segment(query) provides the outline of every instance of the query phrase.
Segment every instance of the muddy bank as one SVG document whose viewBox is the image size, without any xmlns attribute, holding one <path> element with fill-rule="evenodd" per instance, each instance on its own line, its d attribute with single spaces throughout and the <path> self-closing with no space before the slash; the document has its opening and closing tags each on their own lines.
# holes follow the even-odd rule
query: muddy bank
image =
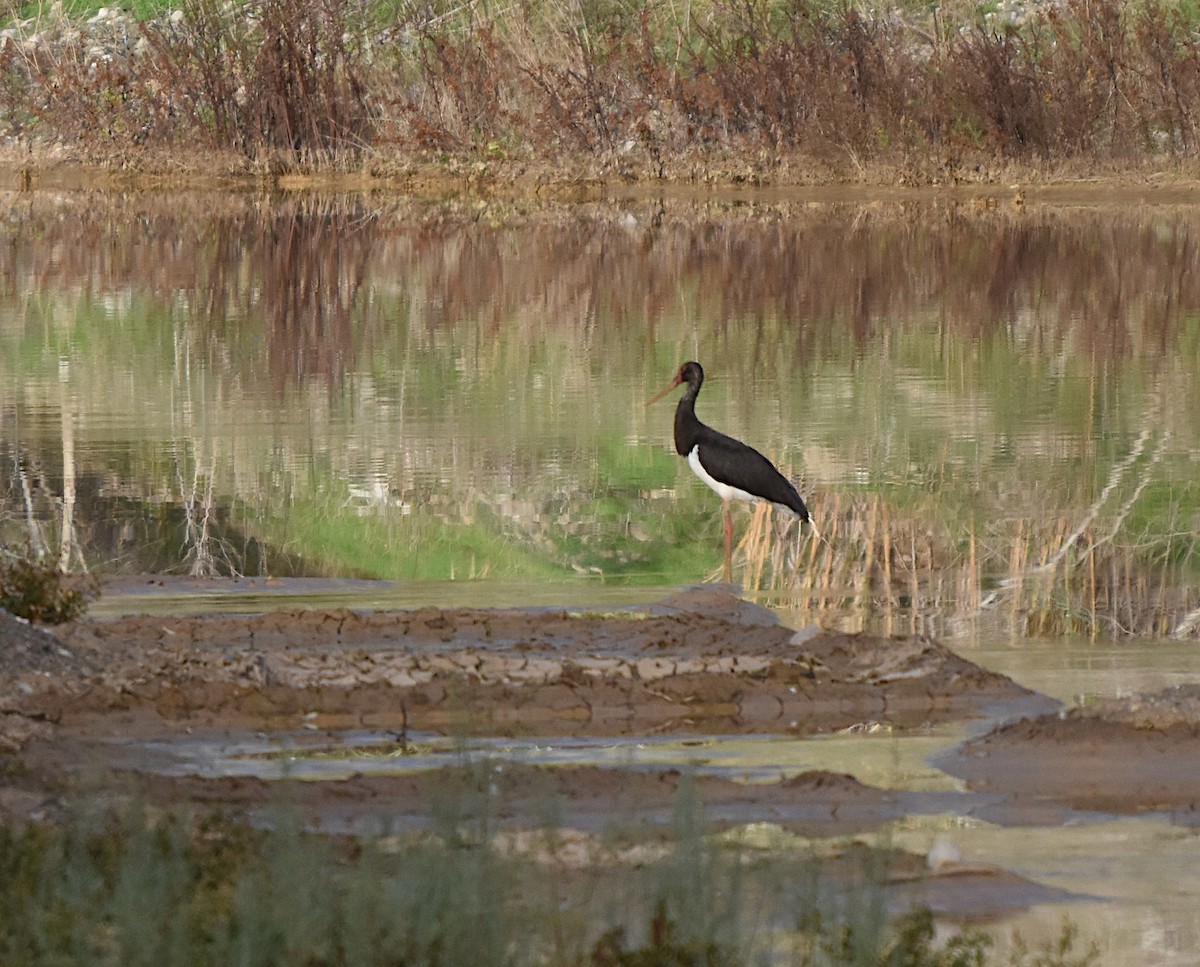
<svg viewBox="0 0 1200 967">
<path fill-rule="evenodd" d="M 736 157 L 699 157 L 677 167 L 614 170 L 583 156 L 553 161 L 504 161 L 493 158 L 482 164 L 402 160 L 392 164 L 371 163 L 350 171 L 337 169 L 276 172 L 234 153 L 173 151 L 167 156 L 144 152 L 136 164 L 91 162 L 62 147 L 0 143 L 0 192 L 234 191 L 339 194 L 367 192 L 382 196 L 442 202 L 451 199 L 558 206 L 595 202 L 618 203 L 649 200 L 701 205 L 746 203 L 852 203 L 856 204 L 958 202 L 977 212 L 1018 211 L 1025 206 L 1130 205 L 1195 206 L 1200 195 L 1200 180 L 1184 172 L 1166 169 L 1152 160 L 1105 165 L 1030 166 L 1010 161 L 992 171 L 980 170 L 942 179 L 912 179 L 888 164 L 870 165 L 849 173 L 843 165 L 818 163 L 798 155 L 759 171 Z"/>
<path fill-rule="evenodd" d="M 751 823 L 770 823 L 804 836 L 821 837 L 869 831 L 905 813 L 904 797 L 860 783 L 852 776 L 815 769 L 777 782 L 750 784 L 673 769 L 645 770 L 592 766 L 540 767 L 483 758 L 474 764 L 401 775 L 353 775 L 338 782 L 297 782 L 286 793 L 287 806 L 300 812 L 310 827 L 334 834 L 374 835 L 430 829 L 450 821 L 465 825 L 536 826 L 532 819 L 556 816 L 560 824 L 598 835 L 616 830 L 671 828 L 683 793 L 702 801 L 705 823 L 719 830 Z M 268 817 L 282 802 L 277 782 L 254 777 L 202 778 L 120 770 L 132 787 L 155 803 L 188 802 Z"/>
<path fill-rule="evenodd" d="M 131 617 L 77 622 L 56 632 L 52 673 L 19 662 L 8 670 L 0 695 L 4 711 L 69 733 L 79 729 L 95 735 L 189 728 L 399 728 L 490 735 L 644 735 L 659 732 L 774 732 L 812 735 L 875 722 L 905 728 L 979 715 L 985 707 L 1029 697 L 1031 693 L 1003 676 L 988 672 L 925 637 L 889 638 L 784 628 L 768 613 L 720 588 L 702 588 L 670 597 L 641 612 L 591 615 L 562 611 L 459 609 L 369 613 L 347 610 L 291 610 L 251 616 Z"/>
<path fill-rule="evenodd" d="M 252 810 L 269 806 L 276 783 L 262 777 L 205 774 L 181 751 L 191 743 L 225 751 L 249 734 L 286 747 L 337 746 L 355 729 L 391 738 L 401 756 L 414 735 L 642 739 L 657 735 L 812 735 L 849 730 L 902 732 L 996 713 L 1025 714 L 941 757 L 936 766 L 967 783 L 964 794 L 911 794 L 871 787 L 854 777 L 820 770 L 754 784 L 701 775 L 698 788 L 716 823 L 775 822 L 811 836 L 870 829 L 903 815 L 951 811 L 997 822 L 1064 822 L 1074 809 L 1126 814 L 1166 809 L 1183 822 L 1194 821 L 1200 796 L 1200 690 L 1193 688 L 1058 713 L 1053 702 L 922 637 L 885 638 L 783 627 L 771 612 L 741 600 L 727 588 L 709 585 L 670 596 L 638 611 L 589 612 L 467 608 L 377 612 L 293 609 L 253 615 L 135 616 L 82 621 L 48 632 L 0 617 L 0 741 L 11 780 L 0 793 L 0 812 L 12 819 L 52 815 L 60 791 L 83 786 L 141 787 L 156 802 L 189 801 Z M 666 768 L 528 768 L 511 766 L 493 786 L 503 818 L 531 817 L 546 800 L 560 803 L 574 825 L 594 826 L 612 817 L 615 803 L 636 804 L 631 820 L 668 823 L 681 774 Z M 420 779 L 407 775 L 345 775 L 300 785 L 312 822 L 352 830 L 384 810 L 395 820 L 428 821 L 431 775 L 453 777 L 453 769 L 432 761 Z"/>
<path fill-rule="evenodd" d="M 270 805 L 274 782 L 253 778 L 201 773 L 185 750 L 226 756 L 242 736 L 261 734 L 287 747 L 338 745 L 352 728 L 395 737 L 397 746 L 418 735 L 646 738 L 658 734 L 818 734 L 853 728 L 903 730 L 979 716 L 985 708 L 1037 698 L 1004 676 L 988 672 L 925 637 L 885 638 L 786 628 L 769 612 L 716 585 L 674 594 L 636 612 L 576 613 L 562 610 L 442 609 L 378 612 L 297 609 L 250 615 L 134 616 L 82 620 L 49 633 L 5 617 L 0 686 L 0 741 L 18 767 L 0 797 L 0 811 L 12 818 L 54 814 L 57 792 L 68 787 L 140 789 L 157 802 L 190 801 L 250 810 Z M 814 835 L 876 827 L 913 806 L 848 776 L 820 772 L 752 786 L 708 776 L 698 780 L 715 822 L 788 822 Z M 638 821 L 668 822 L 680 779 L 677 770 L 509 769 L 497 807 L 507 816 L 532 816 L 548 795 L 584 826 L 611 820 L 616 802 L 636 803 Z M 352 776 L 300 785 L 313 823 L 353 828 L 385 809 L 394 820 L 426 821 L 430 813 L 428 780 L 396 775 Z"/>
<path fill-rule="evenodd" d="M 1171 813 L 1176 822 L 1200 824 L 1200 685 L 1175 686 L 1156 694 L 1103 700 L 1091 706 L 1011 722 L 968 742 L 938 761 L 939 768 L 965 780 L 970 789 L 1005 794 L 1004 806 L 988 811 L 988 818 L 1002 823 L 1034 803 L 1061 805 L 1071 809 L 1126 814 L 1162 811 Z"/>
</svg>

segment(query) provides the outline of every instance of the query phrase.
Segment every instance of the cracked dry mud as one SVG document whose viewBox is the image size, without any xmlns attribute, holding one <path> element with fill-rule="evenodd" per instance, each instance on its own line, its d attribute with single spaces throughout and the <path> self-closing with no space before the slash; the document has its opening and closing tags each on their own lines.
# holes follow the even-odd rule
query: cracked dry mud
<svg viewBox="0 0 1200 967">
<path fill-rule="evenodd" d="M 925 637 L 886 638 L 784 628 L 769 612 L 714 587 L 672 595 L 640 613 L 595 615 L 518 609 L 424 609 L 413 611 L 287 610 L 252 616 L 129 617 L 80 621 L 59 630 L 40 647 L 8 648 L 0 701 L 6 714 L 47 726 L 45 738 L 166 733 L 182 728 L 286 729 L 300 727 L 317 715 L 323 727 L 400 728 L 490 735 L 627 736 L 661 733 L 825 733 L 872 721 L 912 727 L 977 715 L 981 708 L 1031 694 L 1008 679 L 980 668 Z M 22 741 L 10 726 L 6 743 Z"/>
</svg>

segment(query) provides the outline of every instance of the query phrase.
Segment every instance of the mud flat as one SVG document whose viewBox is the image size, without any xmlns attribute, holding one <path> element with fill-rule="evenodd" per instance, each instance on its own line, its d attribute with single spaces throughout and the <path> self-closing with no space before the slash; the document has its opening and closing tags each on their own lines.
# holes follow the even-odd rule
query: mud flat
<svg viewBox="0 0 1200 967">
<path fill-rule="evenodd" d="M 379 727 L 499 735 L 644 735 L 665 732 L 817 734 L 873 722 L 906 728 L 980 715 L 984 708 L 1033 695 L 1002 675 L 984 670 L 925 637 L 889 638 L 784 628 L 771 613 L 720 588 L 705 587 L 670 596 L 636 613 L 596 614 L 514 609 L 429 609 L 389 612 L 296 609 L 249 616 L 128 617 L 81 621 L 57 630 L 52 638 L 21 626 L 21 646 L 6 648 L 0 700 L 7 715 L 50 726 L 45 736 L 158 734 L 187 729 L 322 727 Z M 13 722 L 5 733 L 8 746 L 21 744 Z"/>
<path fill-rule="evenodd" d="M 705 586 L 676 593 L 637 611 L 583 612 L 534 609 L 429 608 L 403 611 L 293 609 L 246 615 L 146 616 L 80 620 L 49 633 L 0 615 L 0 750 L 21 758 L 29 790 L 86 769 L 113 767 L 180 774 L 146 751 L 252 734 L 295 735 L 297 747 L 355 730 L 394 736 L 400 752 L 411 735 L 576 739 L 725 735 L 813 736 L 855 729 L 886 729 L 901 733 L 988 715 L 999 724 L 937 758 L 936 766 L 988 797 L 995 815 L 1050 806 L 1115 813 L 1166 811 L 1187 822 L 1200 801 L 1200 688 L 1187 686 L 1066 711 L 1002 675 L 985 670 L 926 637 L 882 637 L 783 627 L 772 612 L 742 600 L 723 586 Z M 790 778 L 788 801 L 841 802 L 848 817 L 870 789 L 849 776 Z M 781 791 L 711 780 L 711 799 L 769 801 Z M 654 807 L 668 802 L 678 777 L 660 780 L 661 798 L 641 786 L 629 796 Z M 604 801 L 610 791 L 590 794 L 598 775 L 575 771 L 580 801 Z M 192 776 L 189 795 L 219 800 L 219 780 Z M 368 776 L 314 786 L 351 789 L 400 780 Z M 610 783 L 641 782 L 602 768 Z M 867 810 L 881 820 L 903 806 Z M 231 802 L 249 795 L 229 786 Z"/>
<path fill-rule="evenodd" d="M 1003 724 L 938 758 L 939 768 L 965 780 L 969 789 L 1003 793 L 1004 804 L 985 813 L 990 820 L 1002 823 L 1027 814 L 1028 808 L 1051 808 L 1115 814 L 1165 813 L 1181 825 L 1200 825 L 1200 684 L 1173 686 L 1155 694 L 1106 699 L 1086 707 L 1025 718 Z"/>
<path fill-rule="evenodd" d="M 2 803 L 9 815 L 38 811 L 46 794 L 85 774 L 136 774 L 164 797 L 245 806 L 269 801 L 271 783 L 260 775 L 215 775 L 203 762 L 231 758 L 239 740 L 265 734 L 309 755 L 353 732 L 392 737 L 400 752 L 420 749 L 419 736 L 631 740 L 658 736 L 767 735 L 801 737 L 858 728 L 908 730 L 979 716 L 987 709 L 1039 701 L 1037 696 L 1001 675 L 986 671 L 925 637 L 887 638 L 783 627 L 772 613 L 718 585 L 676 593 L 636 612 L 576 613 L 562 610 L 457 608 L 381 611 L 290 609 L 250 615 L 146 616 L 83 620 L 46 633 L 6 617 L 0 697 L 0 744 L 22 761 L 22 779 Z M 702 794 L 733 823 L 771 814 L 817 832 L 871 827 L 911 807 L 848 776 L 818 772 L 770 788 L 704 776 Z M 614 802 L 637 802 L 643 819 L 670 806 L 680 775 L 665 769 L 650 782 L 643 773 L 607 769 L 510 770 L 502 785 L 510 817 L 519 815 L 531 789 L 553 788 L 580 816 L 603 816 Z M 427 810 L 426 785 L 410 776 L 371 774 L 303 785 L 314 814 L 340 814 L 346 826 L 378 804 L 415 815 Z"/>
</svg>

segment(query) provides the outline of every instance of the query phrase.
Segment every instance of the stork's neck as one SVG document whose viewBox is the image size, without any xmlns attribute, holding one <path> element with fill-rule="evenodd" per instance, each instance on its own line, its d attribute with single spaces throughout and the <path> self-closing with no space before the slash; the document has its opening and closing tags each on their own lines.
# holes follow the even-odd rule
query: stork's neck
<svg viewBox="0 0 1200 967">
<path fill-rule="evenodd" d="M 689 454 L 695 445 L 703 425 L 695 414 L 695 402 L 700 387 L 689 383 L 686 392 L 679 402 L 675 413 L 674 436 L 677 453 L 685 456 Z"/>
</svg>

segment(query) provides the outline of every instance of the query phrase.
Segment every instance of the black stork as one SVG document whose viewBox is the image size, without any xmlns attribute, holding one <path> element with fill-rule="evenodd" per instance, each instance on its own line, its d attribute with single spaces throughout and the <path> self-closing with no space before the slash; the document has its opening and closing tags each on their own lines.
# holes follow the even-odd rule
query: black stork
<svg viewBox="0 0 1200 967">
<path fill-rule="evenodd" d="M 802 523 L 811 521 L 809 511 L 792 483 L 764 456 L 753 448 L 702 423 L 695 414 L 695 402 L 704 380 L 704 370 L 698 362 L 690 361 L 682 365 L 671 383 L 646 403 L 648 407 L 685 382 L 687 388 L 676 409 L 674 425 L 674 440 L 677 453 L 686 457 L 691 468 L 698 477 L 722 498 L 724 513 L 725 553 L 724 571 L 726 582 L 732 579 L 732 518 L 729 501 L 734 498 L 749 501 L 766 500 L 790 510 L 797 515 Z"/>
</svg>

